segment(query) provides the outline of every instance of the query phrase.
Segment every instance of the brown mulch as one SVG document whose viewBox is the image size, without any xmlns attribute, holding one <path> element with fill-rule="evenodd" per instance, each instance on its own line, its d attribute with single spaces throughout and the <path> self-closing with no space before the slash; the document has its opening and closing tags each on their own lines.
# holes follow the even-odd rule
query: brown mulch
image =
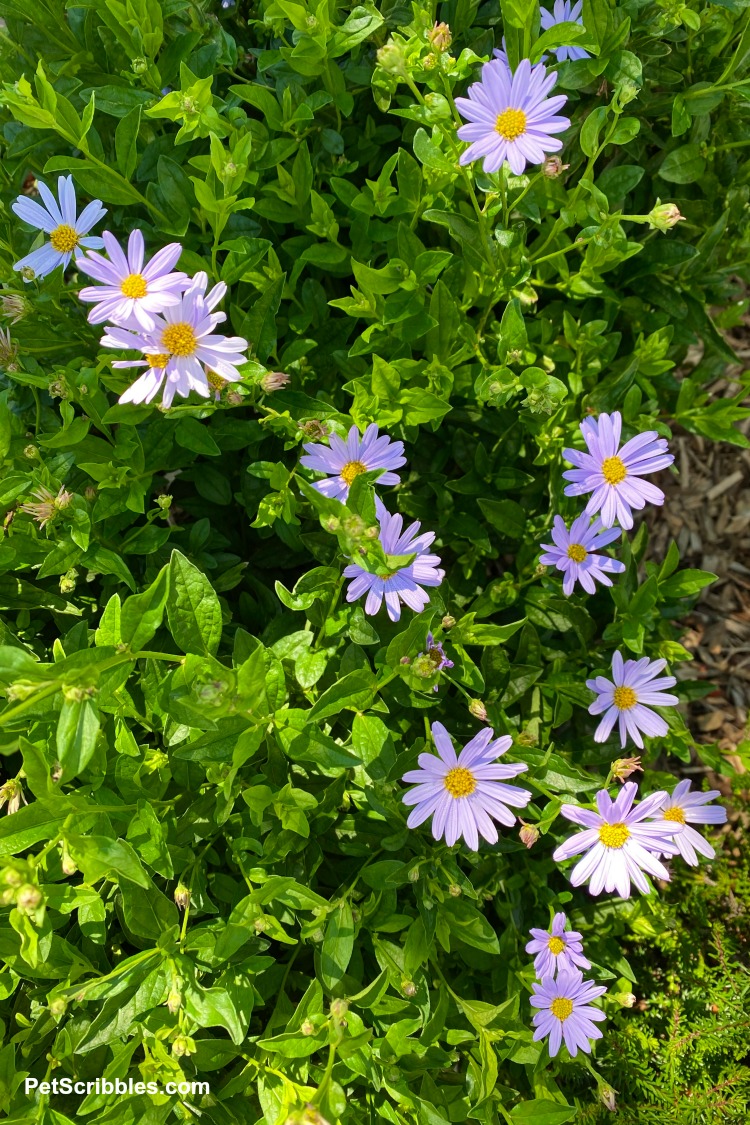
<svg viewBox="0 0 750 1125">
<path fill-rule="evenodd" d="M 695 658 L 678 669 L 690 679 L 706 680 L 716 685 L 715 691 L 690 705 L 688 722 L 698 741 L 716 744 L 738 773 L 746 769 L 735 748 L 748 736 L 748 717 L 750 710 L 750 450 L 727 443 L 720 443 L 674 428 L 675 473 L 663 473 L 659 482 L 667 498 L 657 517 L 650 519 L 650 558 L 663 558 L 673 538 L 677 543 L 681 557 L 680 566 L 702 569 L 716 574 L 719 580 L 703 590 L 694 611 L 684 620 L 688 630 L 681 640 Z M 736 395 L 742 388 L 728 374 L 709 388 L 711 399 Z M 750 331 L 743 326 L 731 342 L 738 355 L 750 361 Z M 737 427 L 750 439 L 750 418 Z"/>
</svg>

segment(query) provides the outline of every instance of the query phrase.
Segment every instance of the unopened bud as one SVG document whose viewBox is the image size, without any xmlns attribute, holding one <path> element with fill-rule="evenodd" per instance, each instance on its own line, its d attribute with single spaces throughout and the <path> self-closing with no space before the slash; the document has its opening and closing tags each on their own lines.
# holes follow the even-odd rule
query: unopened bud
<svg viewBox="0 0 750 1125">
<path fill-rule="evenodd" d="M 78 571 L 74 568 L 72 568 L 59 578 L 59 586 L 61 593 L 66 594 L 74 592 L 76 588 L 76 580 L 78 576 Z"/>
<path fill-rule="evenodd" d="M 617 88 L 616 92 L 620 105 L 623 106 L 635 99 L 639 93 L 639 88 L 631 79 L 625 79 Z"/>
<path fill-rule="evenodd" d="M 190 889 L 181 882 L 180 882 L 176 888 L 173 895 L 174 901 L 178 908 L 183 910 L 187 908 L 191 899 Z"/>
<path fill-rule="evenodd" d="M 96 499 L 97 495 L 97 491 L 96 487 L 92 486 L 87 486 L 84 492 L 84 497 L 88 502 L 92 502 Z"/>
<path fill-rule="evenodd" d="M 418 867 L 413 867 L 415 868 L 410 869 L 408 875 L 409 881 L 414 883 L 420 880 L 420 872 Z"/>
<path fill-rule="evenodd" d="M 473 699 L 469 705 L 469 710 L 472 716 L 473 716 L 482 722 L 486 722 L 488 717 L 485 705 L 481 700 Z"/>
<path fill-rule="evenodd" d="M 144 74 L 148 69 L 148 62 L 146 58 L 142 57 L 136 57 L 131 62 L 131 68 L 135 74 Z"/>
<path fill-rule="evenodd" d="M 400 659 L 400 664 L 403 665 L 410 665 L 411 663 L 411 659 L 407 654 Z"/>
<path fill-rule="evenodd" d="M 456 898 L 462 896 L 462 889 L 459 885 L 454 883 L 449 886 L 449 893 L 452 897 Z"/>
<path fill-rule="evenodd" d="M 195 99 L 189 96 L 184 96 L 180 102 L 180 111 L 186 116 L 192 116 L 199 110 Z"/>
<path fill-rule="evenodd" d="M 672 203 L 662 204 L 657 201 L 657 204 L 648 215 L 649 226 L 653 229 L 657 229 L 665 232 L 673 227 L 680 221 L 686 221 L 676 205 Z"/>
<path fill-rule="evenodd" d="M 406 60 L 402 47 L 391 39 L 377 51 L 377 62 L 380 67 L 387 72 L 398 77 L 406 77 L 407 73 Z"/>
<path fill-rule="evenodd" d="M 431 678 L 435 673 L 435 666 L 429 655 L 419 655 L 414 661 L 412 667 L 417 676 L 424 678 Z"/>
<path fill-rule="evenodd" d="M 559 156 L 555 155 L 551 155 L 546 157 L 542 165 L 542 172 L 548 178 L 553 179 L 559 177 L 563 172 L 569 168 L 570 164 L 564 164 Z"/>
<path fill-rule="evenodd" d="M 623 783 L 636 770 L 643 772 L 640 756 L 614 760 L 611 766 L 611 777 Z"/>
<path fill-rule="evenodd" d="M 243 400 L 243 395 L 238 391 L 230 388 L 225 395 L 225 402 L 230 405 L 234 406 L 241 405 Z"/>
<path fill-rule="evenodd" d="M 636 997 L 631 991 L 626 993 L 620 993 L 615 996 L 622 1008 L 632 1008 L 636 1002 Z"/>
<path fill-rule="evenodd" d="M 416 984 L 410 980 L 405 980 L 401 982 L 401 990 L 404 996 L 408 998 L 413 998 L 416 994 L 418 990 Z"/>
<path fill-rule="evenodd" d="M 343 999 L 335 999 L 331 1001 L 330 1008 L 330 1013 L 333 1019 L 340 1020 L 344 1018 L 348 1011 L 349 1005 L 347 1000 Z"/>
<path fill-rule="evenodd" d="M 39 451 L 37 447 L 30 444 L 25 447 L 23 451 L 24 455 L 27 459 L 31 460 L 35 459 L 39 457 Z"/>
<path fill-rule="evenodd" d="M 540 835 L 539 831 L 535 826 L 527 824 L 523 824 L 519 832 L 519 837 L 528 850 L 536 843 Z"/>
<path fill-rule="evenodd" d="M 62 997 L 56 997 L 49 1002 L 48 1009 L 53 1018 L 58 1019 L 64 1015 L 67 1009 L 67 1001 Z"/>
<path fill-rule="evenodd" d="M 41 903 L 43 899 L 41 891 L 36 887 L 31 884 L 25 884 L 19 890 L 16 899 L 16 904 L 19 910 L 26 912 L 34 911 Z"/>
<path fill-rule="evenodd" d="M 448 630 L 452 628 L 456 625 L 456 620 L 453 616 L 447 615 L 443 617 L 441 624 L 444 630 Z"/>
<path fill-rule="evenodd" d="M 21 275 L 24 281 L 29 282 L 33 281 L 36 277 L 36 273 L 33 268 L 27 266 L 23 266 L 20 271 Z"/>
<path fill-rule="evenodd" d="M 156 503 L 158 507 L 164 511 L 168 511 L 171 507 L 174 498 L 168 494 L 162 494 L 156 497 Z"/>
<path fill-rule="evenodd" d="M 336 516 L 330 516 L 325 519 L 324 524 L 326 530 L 332 533 L 337 533 L 341 526 L 341 521 Z"/>
<path fill-rule="evenodd" d="M 434 50 L 438 52 L 442 52 L 448 49 L 452 42 L 452 34 L 449 25 L 443 22 L 436 22 L 432 28 L 427 34 L 428 41 Z"/>
<path fill-rule="evenodd" d="M 194 1040 L 189 1036 L 182 1034 L 173 1039 L 171 1050 L 176 1057 L 183 1057 L 191 1055 L 195 1053 L 197 1049 Z"/>
<path fill-rule="evenodd" d="M 283 372 L 268 372 L 261 378 L 261 385 L 264 391 L 268 393 L 280 390 L 287 386 L 291 382 L 291 377 L 287 374 Z"/>
<path fill-rule="evenodd" d="M 182 997 L 180 991 L 174 988 L 170 992 L 166 1001 L 166 1005 L 170 1014 L 176 1014 L 182 1006 Z"/>
<path fill-rule="evenodd" d="M 305 1019 L 300 1026 L 300 1030 L 303 1035 L 309 1037 L 315 1033 L 315 1029 L 314 1025 L 311 1020 Z"/>
<path fill-rule="evenodd" d="M 605 1086 L 599 1087 L 599 1096 L 606 1109 L 614 1113 L 617 1109 L 615 1092 L 611 1087 Z"/>
<path fill-rule="evenodd" d="M 329 429 L 327 425 L 317 419 L 309 419 L 308 421 L 298 424 L 298 428 L 305 434 L 305 436 L 314 440 L 320 440 L 329 434 Z"/>
</svg>

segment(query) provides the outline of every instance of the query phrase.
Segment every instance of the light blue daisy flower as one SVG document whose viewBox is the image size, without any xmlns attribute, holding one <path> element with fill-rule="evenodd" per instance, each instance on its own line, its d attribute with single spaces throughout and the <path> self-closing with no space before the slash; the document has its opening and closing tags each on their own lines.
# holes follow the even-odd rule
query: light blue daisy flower
<svg viewBox="0 0 750 1125">
<path fill-rule="evenodd" d="M 72 176 L 64 177 L 60 176 L 58 182 L 59 204 L 47 186 L 40 181 L 36 183 L 44 205 L 20 195 L 12 205 L 13 211 L 24 221 L 49 235 L 49 241 L 14 264 L 14 270 L 21 272 L 25 282 L 44 278 L 59 266 L 67 267 L 73 255 L 80 257 L 84 249 L 100 249 L 105 245 L 101 238 L 88 235 L 93 226 L 107 213 L 100 200 L 94 200 L 86 206 L 78 217 L 77 213 L 76 196 Z"/>
</svg>

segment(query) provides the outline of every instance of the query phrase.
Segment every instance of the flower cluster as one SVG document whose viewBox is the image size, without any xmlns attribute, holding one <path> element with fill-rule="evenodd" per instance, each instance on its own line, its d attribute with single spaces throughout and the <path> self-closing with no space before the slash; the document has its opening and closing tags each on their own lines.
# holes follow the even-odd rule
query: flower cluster
<svg viewBox="0 0 750 1125">
<path fill-rule="evenodd" d="M 225 337 L 214 330 L 227 316 L 214 310 L 228 288 L 222 281 L 207 293 L 208 277 L 203 271 L 191 278 L 173 269 L 182 253 L 181 243 L 169 243 L 146 262 L 143 234 L 137 229 L 131 232 L 125 252 L 112 234 L 105 230 L 101 238 L 87 234 L 107 212 L 98 199 L 87 205 L 79 216 L 72 176 L 58 178 L 58 201 L 44 183 L 37 184 L 44 206 L 22 196 L 12 205 L 19 218 L 49 235 L 49 241 L 13 265 L 27 282 L 43 278 L 59 266 L 65 270 L 74 254 L 77 269 L 91 276 L 97 284 L 80 289 L 79 299 L 93 305 L 87 318 L 91 324 L 106 324 L 101 345 L 110 348 L 140 351 L 143 359 L 113 361 L 113 368 L 146 367 L 146 371 L 120 396 L 120 403 L 150 403 L 163 386 L 163 405 L 169 408 L 175 395 L 187 397 L 193 390 L 205 399 L 226 383 L 240 381 L 238 366 L 247 362 L 248 341 L 240 337 Z M 106 257 L 96 252 L 104 248 Z"/>
<path fill-rule="evenodd" d="M 651 890 L 646 874 L 668 882 L 670 873 L 660 860 L 680 854 L 691 866 L 698 864 L 697 851 L 708 858 L 715 856 L 714 848 L 688 824 L 718 824 L 726 822 L 726 811 L 722 806 L 707 808 L 708 803 L 720 795 L 718 791 L 690 794 L 690 781 L 678 782 L 671 796 L 665 791 L 655 792 L 635 805 L 638 786 L 632 782 L 625 783 L 614 801 L 605 788 L 596 794 L 596 811 L 569 804 L 561 806 L 562 816 L 583 828 L 554 851 L 553 860 L 560 862 L 584 853 L 573 869 L 569 880 L 574 887 L 587 883 L 591 895 L 615 891 L 623 898 L 631 897 L 631 881 L 642 894 L 649 894 Z"/>
<path fill-rule="evenodd" d="M 567 916 L 561 912 L 555 914 L 549 931 L 534 928 L 530 930 L 533 939 L 526 945 L 526 952 L 535 954 L 534 967 L 537 978 L 530 1001 L 531 1006 L 539 1010 L 533 1017 L 534 1041 L 547 1037 L 550 1057 L 556 1056 L 563 1040 L 572 1058 L 576 1056 L 579 1049 L 586 1053 L 591 1052 L 591 1040 L 602 1038 L 602 1033 L 595 1024 L 606 1018 L 604 1013 L 590 1003 L 606 993 L 606 988 L 584 979 L 581 969 L 591 969 L 591 963 L 583 954 L 582 935 L 575 931 L 566 931 Z"/>
</svg>

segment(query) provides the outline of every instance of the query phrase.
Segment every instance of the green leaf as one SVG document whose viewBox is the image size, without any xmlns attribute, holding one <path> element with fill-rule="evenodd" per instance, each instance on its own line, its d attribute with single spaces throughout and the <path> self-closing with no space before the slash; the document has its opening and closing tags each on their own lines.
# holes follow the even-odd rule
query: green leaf
<svg viewBox="0 0 750 1125">
<path fill-rule="evenodd" d="M 348 901 L 342 901 L 328 918 L 321 953 L 321 973 L 324 986 L 328 989 L 335 990 L 346 972 L 352 956 L 354 945 L 354 925 L 351 907 Z"/>
<path fill-rule="evenodd" d="M 323 693 L 309 711 L 309 721 L 324 719 L 340 713 L 344 709 L 356 711 L 364 710 L 371 704 L 374 694 L 376 680 L 371 671 L 364 669 L 358 669 L 345 675 Z"/>
<path fill-rule="evenodd" d="M 167 614 L 170 630 L 178 646 L 186 653 L 215 655 L 220 642 L 222 630 L 222 614 L 219 599 L 205 575 L 178 550 L 172 552 L 169 567 L 170 595 L 167 605 Z"/>
<path fill-rule="evenodd" d="M 168 594 L 170 569 L 166 566 L 161 568 L 157 576 L 147 589 L 140 594 L 128 597 L 122 605 L 120 616 L 120 640 L 134 652 L 140 651 L 153 637 L 161 625 Z"/>
<path fill-rule="evenodd" d="M 666 157 L 659 168 L 658 175 L 669 183 L 684 184 L 690 184 L 700 179 L 706 169 L 706 161 L 702 154 L 700 145 L 696 143 L 690 143 L 671 151 Z"/>
<path fill-rule="evenodd" d="M 523 1102 L 513 1108 L 510 1114 L 510 1119 L 518 1125 L 562 1125 L 566 1122 L 571 1121 L 576 1117 L 577 1111 L 575 1107 L 543 1099 L 536 1099 Z"/>
<path fill-rule="evenodd" d="M 660 596 L 664 598 L 678 598 L 692 596 L 705 587 L 718 580 L 718 575 L 698 569 L 687 569 L 678 572 L 665 579 L 659 581 L 658 587 Z"/>
<path fill-rule="evenodd" d="M 62 781 L 69 781 L 83 771 L 94 754 L 99 728 L 99 717 L 96 705 L 92 699 L 74 700 L 65 699 L 57 725 L 56 744 L 57 759 L 62 767 Z"/>
</svg>

